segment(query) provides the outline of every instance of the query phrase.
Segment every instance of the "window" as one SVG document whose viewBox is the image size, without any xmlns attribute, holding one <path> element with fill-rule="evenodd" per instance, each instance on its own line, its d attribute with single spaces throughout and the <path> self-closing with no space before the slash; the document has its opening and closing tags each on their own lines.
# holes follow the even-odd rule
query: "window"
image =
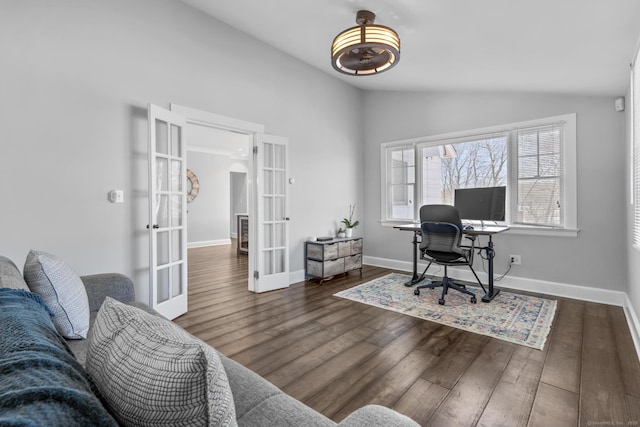
<svg viewBox="0 0 640 427">
<path fill-rule="evenodd" d="M 543 225 L 557 227 L 563 227 L 563 211 L 562 160 L 563 125 L 553 125 L 547 127 L 517 131 L 517 185 L 515 190 L 517 209 L 513 223 L 520 224 Z"/>
<path fill-rule="evenodd" d="M 526 227 L 576 230 L 575 114 L 451 134 L 385 143 L 381 145 L 382 167 L 382 202 L 383 222 L 418 220 L 420 205 L 436 203 L 454 204 L 454 189 L 504 186 L 508 188 L 507 222 L 512 225 Z"/>
<path fill-rule="evenodd" d="M 632 201 L 634 205 L 633 228 L 634 238 L 633 243 L 636 248 L 640 248 L 640 67 L 638 63 L 640 56 L 640 51 L 636 55 L 632 70 L 631 79 L 631 94 L 632 100 L 631 104 L 632 124 L 633 176 L 633 180 L 632 184 L 633 188 L 632 197 Z"/>
</svg>

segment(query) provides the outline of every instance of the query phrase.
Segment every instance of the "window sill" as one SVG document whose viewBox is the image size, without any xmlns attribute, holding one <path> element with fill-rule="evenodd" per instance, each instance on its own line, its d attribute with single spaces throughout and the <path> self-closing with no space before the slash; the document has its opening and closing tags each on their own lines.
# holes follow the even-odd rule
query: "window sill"
<svg viewBox="0 0 640 427">
<path fill-rule="evenodd" d="M 577 237 L 580 230 L 578 229 L 556 229 L 544 227 L 540 227 L 516 225 L 510 225 L 508 233 L 520 235 L 543 236 L 564 237 L 569 237 L 573 238 Z M 380 220 L 379 222 L 381 226 L 387 228 L 405 225 L 415 224 L 416 226 L 420 222 L 405 220 L 407 221 L 389 220 Z"/>
</svg>

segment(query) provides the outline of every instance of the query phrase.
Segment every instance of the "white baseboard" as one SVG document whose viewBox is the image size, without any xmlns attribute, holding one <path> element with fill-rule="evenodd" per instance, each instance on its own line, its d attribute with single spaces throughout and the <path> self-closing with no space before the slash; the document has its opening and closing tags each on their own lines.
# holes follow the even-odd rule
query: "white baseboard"
<svg viewBox="0 0 640 427">
<path fill-rule="evenodd" d="M 193 248 L 206 247 L 213 246 L 228 245 L 232 244 L 231 239 L 222 239 L 218 240 L 204 241 L 194 242 L 190 242 L 187 244 L 188 248 Z"/>
<path fill-rule="evenodd" d="M 624 308 L 631 335 L 634 343 L 639 360 L 640 360 L 640 322 L 628 296 L 626 296 L 626 303 Z"/>
<path fill-rule="evenodd" d="M 636 350 L 636 353 L 640 360 L 640 322 L 627 294 L 623 292 L 597 288 L 511 276 L 505 276 L 495 287 L 532 292 L 573 299 L 619 306 L 623 308 Z M 413 270 L 411 262 L 367 256 L 363 256 L 363 264 L 409 272 Z M 455 273 L 455 277 L 471 282 L 475 282 L 472 272 L 468 268 L 450 267 Z M 476 270 L 481 280 L 486 284 L 487 274 Z M 418 263 L 418 273 L 422 273 L 427 264 Z"/>
<path fill-rule="evenodd" d="M 290 285 L 296 283 L 302 282 L 306 279 L 305 275 L 305 271 L 303 268 L 302 270 L 292 271 L 289 272 L 289 283 Z"/>
</svg>

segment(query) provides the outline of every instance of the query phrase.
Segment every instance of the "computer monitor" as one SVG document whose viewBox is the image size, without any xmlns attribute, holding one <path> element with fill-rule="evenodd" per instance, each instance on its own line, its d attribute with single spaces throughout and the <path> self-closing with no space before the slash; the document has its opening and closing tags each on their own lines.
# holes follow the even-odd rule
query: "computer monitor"
<svg viewBox="0 0 640 427">
<path fill-rule="evenodd" d="M 468 188 L 469 189 L 455 189 L 455 194 L 454 205 L 459 211 L 461 219 L 472 220 L 501 221 L 505 221 L 505 209 L 506 187 L 502 186 L 500 187 Z"/>
</svg>

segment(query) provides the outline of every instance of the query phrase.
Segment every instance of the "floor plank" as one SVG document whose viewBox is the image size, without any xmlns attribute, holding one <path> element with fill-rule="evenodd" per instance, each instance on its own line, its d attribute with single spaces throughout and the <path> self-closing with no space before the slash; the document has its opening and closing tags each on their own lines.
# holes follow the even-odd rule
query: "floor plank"
<svg viewBox="0 0 640 427">
<path fill-rule="evenodd" d="M 546 345 L 542 351 L 501 341 L 382 309 L 335 297 L 335 293 L 390 273 L 388 269 L 365 265 L 361 274 L 353 272 L 323 283 L 301 281 L 283 290 L 254 294 L 247 290 L 248 256 L 236 254 L 234 245 L 189 249 L 189 312 L 174 321 L 219 351 L 267 378 L 293 396 L 335 421 L 339 421 L 355 409 L 370 403 L 376 403 L 396 409 L 425 426 L 498 426 L 570 426 L 609 422 L 613 425 L 640 425 L 640 367 L 623 310 L 619 307 L 558 298 L 558 311 Z"/>
<path fill-rule="evenodd" d="M 594 425 L 605 422 L 626 423 L 628 414 L 625 400 L 622 373 L 617 352 L 607 306 L 586 302 L 585 306 L 581 388 L 580 393 L 580 425 Z"/>
<path fill-rule="evenodd" d="M 579 403 L 579 398 L 578 394 L 540 382 L 533 407 L 531 412 L 528 427 L 569 427 L 578 425 Z"/>
<path fill-rule="evenodd" d="M 584 303 L 563 300 L 559 302 L 553 332 L 546 347 L 548 348 L 548 354 L 541 378 L 541 382 L 576 393 L 580 391 L 581 368 Z"/>
<path fill-rule="evenodd" d="M 446 427 L 454 425 L 475 425 L 482 414 L 485 407 L 505 369 L 511 358 L 515 345 L 492 338 L 483 348 L 477 357 L 460 379 L 456 385 L 447 396 L 443 403 L 429 420 L 429 426 L 441 426 Z"/>
</svg>

